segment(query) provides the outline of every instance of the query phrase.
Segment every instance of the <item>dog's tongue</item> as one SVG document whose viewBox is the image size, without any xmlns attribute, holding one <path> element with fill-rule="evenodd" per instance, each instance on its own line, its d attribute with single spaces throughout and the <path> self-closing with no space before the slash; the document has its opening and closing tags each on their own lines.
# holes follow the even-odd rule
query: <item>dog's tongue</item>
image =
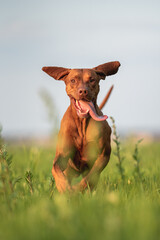
<svg viewBox="0 0 160 240">
<path fill-rule="evenodd" d="M 103 121 L 107 119 L 109 117 L 106 115 L 101 116 L 97 115 L 94 105 L 92 102 L 88 102 L 81 100 L 79 100 L 79 103 L 83 111 L 88 111 L 88 112 L 93 119 L 97 121 Z"/>
</svg>

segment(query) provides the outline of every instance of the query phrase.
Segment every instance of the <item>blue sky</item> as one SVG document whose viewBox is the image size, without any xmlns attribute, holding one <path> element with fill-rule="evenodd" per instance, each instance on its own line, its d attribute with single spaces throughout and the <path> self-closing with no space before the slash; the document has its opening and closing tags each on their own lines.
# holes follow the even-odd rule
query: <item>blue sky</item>
<svg viewBox="0 0 160 240">
<path fill-rule="evenodd" d="M 100 103 L 110 86 L 114 83 L 114 91 L 107 105 L 103 110 L 104 113 L 115 118 L 118 128 L 128 133 L 138 131 L 155 132 L 160 131 L 160 58 L 160 1 L 137 1 L 103 1 L 105 0 L 95 1 L 84 0 L 78 1 L 69 0 L 49 1 L 16 1 L 18 0 L 1 2 L 0 19 L 0 107 L 0 122 L 3 127 L 3 135 L 17 135 L 21 136 L 26 135 L 48 134 L 51 128 L 48 122 L 45 109 L 42 101 L 39 95 L 39 91 L 44 88 L 51 94 L 54 100 L 59 118 L 60 120 L 69 103 L 69 100 L 65 93 L 65 87 L 63 82 L 59 82 L 51 78 L 41 71 L 42 66 L 59 66 L 72 68 L 93 67 L 109 61 L 118 60 L 122 63 L 119 71 L 116 75 L 106 78 L 106 80 L 101 82 L 101 91 L 99 95 L 98 102 Z"/>
</svg>

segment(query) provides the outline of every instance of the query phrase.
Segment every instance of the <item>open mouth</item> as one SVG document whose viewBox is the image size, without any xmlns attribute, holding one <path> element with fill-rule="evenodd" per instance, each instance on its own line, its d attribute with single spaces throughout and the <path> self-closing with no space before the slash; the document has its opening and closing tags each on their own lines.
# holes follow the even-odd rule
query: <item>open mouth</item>
<svg viewBox="0 0 160 240">
<path fill-rule="evenodd" d="M 73 103 L 75 108 L 77 112 L 77 115 L 81 118 L 86 118 L 90 116 L 95 120 L 98 121 L 103 121 L 107 119 L 109 117 L 106 115 L 99 116 L 96 112 L 95 107 L 92 101 L 77 100 L 73 98 L 72 99 Z"/>
<path fill-rule="evenodd" d="M 76 110 L 79 117 L 81 118 L 85 118 L 89 117 L 89 109 L 84 107 L 83 106 L 81 103 L 82 100 L 77 100 L 73 98 L 73 100 L 74 106 Z"/>
</svg>

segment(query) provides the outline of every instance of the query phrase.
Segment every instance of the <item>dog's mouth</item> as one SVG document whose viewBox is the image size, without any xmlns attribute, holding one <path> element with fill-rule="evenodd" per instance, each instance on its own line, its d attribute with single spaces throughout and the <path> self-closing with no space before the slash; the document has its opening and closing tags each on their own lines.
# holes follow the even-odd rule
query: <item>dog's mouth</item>
<svg viewBox="0 0 160 240">
<path fill-rule="evenodd" d="M 98 115 L 97 115 L 94 105 L 92 101 L 77 100 L 73 98 L 72 97 L 73 104 L 77 112 L 77 115 L 81 118 L 88 118 L 90 115 L 94 120 L 99 121 L 103 121 L 107 119 L 109 117 L 105 115 L 100 116 Z"/>
</svg>

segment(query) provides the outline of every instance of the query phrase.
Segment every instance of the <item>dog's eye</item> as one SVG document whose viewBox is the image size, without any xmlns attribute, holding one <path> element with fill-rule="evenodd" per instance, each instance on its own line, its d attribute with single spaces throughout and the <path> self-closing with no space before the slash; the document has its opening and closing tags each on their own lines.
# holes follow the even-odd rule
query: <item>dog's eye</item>
<svg viewBox="0 0 160 240">
<path fill-rule="evenodd" d="M 75 83 L 75 79 L 71 79 L 71 83 Z"/>
<path fill-rule="evenodd" d="M 95 80 L 96 79 L 92 78 L 90 80 L 91 84 L 93 82 L 95 82 Z"/>
</svg>

